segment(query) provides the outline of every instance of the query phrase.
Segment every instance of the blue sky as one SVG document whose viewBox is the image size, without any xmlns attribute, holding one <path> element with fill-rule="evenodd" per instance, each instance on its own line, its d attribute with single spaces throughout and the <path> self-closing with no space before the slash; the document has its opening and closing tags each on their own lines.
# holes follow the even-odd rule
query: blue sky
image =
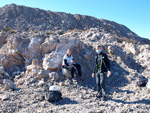
<svg viewBox="0 0 150 113">
<path fill-rule="evenodd" d="M 122 24 L 126 26 L 138 35 L 142 37 L 149 38 L 150 40 L 150 0 L 1 0 L 0 5 L 0 7 L 3 7 L 4 5 L 14 3 L 19 5 L 23 5 L 31 7 L 37 8 L 54 11 L 61 12 L 65 12 L 75 14 L 80 14 L 93 16 L 97 18 L 101 18 L 117 22 L 117 23 Z"/>
</svg>

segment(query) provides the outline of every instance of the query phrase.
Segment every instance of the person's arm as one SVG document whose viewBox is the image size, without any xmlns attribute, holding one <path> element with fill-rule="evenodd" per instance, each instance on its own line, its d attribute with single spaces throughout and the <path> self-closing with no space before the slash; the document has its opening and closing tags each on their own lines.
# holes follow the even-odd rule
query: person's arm
<svg viewBox="0 0 150 113">
<path fill-rule="evenodd" d="M 70 64 L 68 64 L 66 59 L 64 59 L 65 66 L 66 64 L 68 66 Z"/>
</svg>

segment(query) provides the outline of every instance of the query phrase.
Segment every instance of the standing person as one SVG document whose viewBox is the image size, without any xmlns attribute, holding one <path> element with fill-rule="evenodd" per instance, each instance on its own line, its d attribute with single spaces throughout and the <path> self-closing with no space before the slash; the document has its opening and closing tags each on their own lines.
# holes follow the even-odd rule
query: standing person
<svg viewBox="0 0 150 113">
<path fill-rule="evenodd" d="M 71 53 L 71 51 L 72 50 L 68 49 L 66 54 L 65 54 L 63 58 L 62 67 L 70 71 L 71 71 L 71 76 L 73 80 L 73 81 L 77 81 L 74 79 L 74 72 L 77 70 L 81 80 L 83 80 L 81 71 L 81 67 L 80 64 L 75 64 L 74 61 L 73 57 Z"/>
<path fill-rule="evenodd" d="M 95 60 L 95 67 L 92 74 L 93 79 L 96 75 L 96 79 L 97 89 L 98 91 L 97 98 L 99 98 L 104 101 L 105 99 L 106 101 L 106 76 L 109 77 L 111 75 L 110 66 L 109 60 L 107 55 L 106 54 L 102 52 L 102 48 L 101 46 L 97 46 L 96 49 L 97 55 L 96 53 Z"/>
</svg>

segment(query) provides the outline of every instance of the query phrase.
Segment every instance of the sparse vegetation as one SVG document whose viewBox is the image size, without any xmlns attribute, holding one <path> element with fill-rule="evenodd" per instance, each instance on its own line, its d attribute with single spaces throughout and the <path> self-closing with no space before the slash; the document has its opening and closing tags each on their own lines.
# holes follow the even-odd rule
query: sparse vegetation
<svg viewBox="0 0 150 113">
<path fill-rule="evenodd" d="M 71 32 L 73 30 L 67 30 L 67 33 Z"/>
<path fill-rule="evenodd" d="M 112 27 L 109 26 L 109 28 L 108 26 L 109 30 L 112 30 Z"/>
<path fill-rule="evenodd" d="M 48 35 L 54 34 L 54 32 L 52 31 L 46 31 L 44 32 Z"/>
<path fill-rule="evenodd" d="M 122 40 L 129 43 L 133 43 L 138 42 L 136 40 L 127 38 L 125 37 L 123 37 Z"/>
<path fill-rule="evenodd" d="M 38 33 L 40 31 L 36 29 L 34 32 L 34 33 Z"/>
<path fill-rule="evenodd" d="M 5 27 L 2 29 L 6 32 L 11 31 L 13 29 L 6 27 Z"/>
</svg>

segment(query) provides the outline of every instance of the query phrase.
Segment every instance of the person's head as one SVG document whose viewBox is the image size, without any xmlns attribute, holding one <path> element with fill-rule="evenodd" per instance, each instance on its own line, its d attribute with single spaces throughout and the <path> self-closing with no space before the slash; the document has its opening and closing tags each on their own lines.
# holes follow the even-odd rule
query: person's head
<svg viewBox="0 0 150 113">
<path fill-rule="evenodd" d="M 67 55 L 70 56 L 71 54 L 71 49 L 68 49 L 67 51 Z"/>
<path fill-rule="evenodd" d="M 102 49 L 102 45 L 101 47 L 100 45 L 96 47 L 96 51 L 98 54 L 101 53 Z"/>
</svg>

